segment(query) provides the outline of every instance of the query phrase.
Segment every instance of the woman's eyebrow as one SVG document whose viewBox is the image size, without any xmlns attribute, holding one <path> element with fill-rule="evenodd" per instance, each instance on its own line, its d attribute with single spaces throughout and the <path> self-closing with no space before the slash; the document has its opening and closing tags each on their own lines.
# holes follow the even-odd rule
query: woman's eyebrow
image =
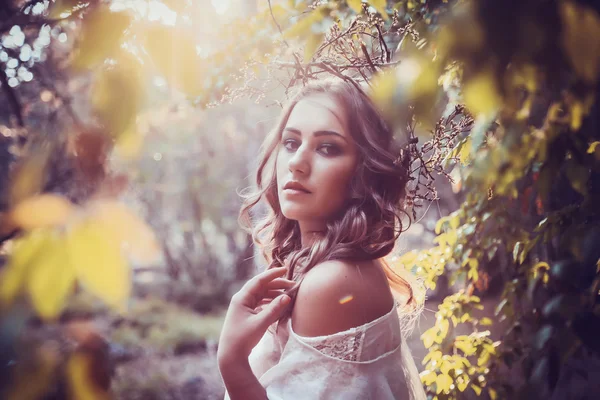
<svg viewBox="0 0 600 400">
<path fill-rule="evenodd" d="M 335 131 L 327 130 L 321 130 L 313 132 L 313 136 L 317 137 L 322 136 L 326 136 L 330 135 L 337 136 L 341 138 L 345 141 L 347 142 L 347 140 L 344 136 L 339 133 Z M 301 135 L 301 131 L 298 129 L 291 127 L 286 127 L 284 130 L 294 134 Z"/>
</svg>

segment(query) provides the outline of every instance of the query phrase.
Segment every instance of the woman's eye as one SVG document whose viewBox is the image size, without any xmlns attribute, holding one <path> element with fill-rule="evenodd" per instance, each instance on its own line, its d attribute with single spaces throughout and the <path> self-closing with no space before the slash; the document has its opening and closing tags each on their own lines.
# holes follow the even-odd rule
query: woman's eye
<svg viewBox="0 0 600 400">
<path fill-rule="evenodd" d="M 341 153 L 341 149 L 336 145 L 330 144 L 325 144 L 319 147 L 319 151 L 325 155 L 330 156 L 337 155 Z"/>
<path fill-rule="evenodd" d="M 296 140 L 294 140 L 288 139 L 283 142 L 283 146 L 289 151 L 294 151 L 298 148 L 298 144 Z"/>
</svg>

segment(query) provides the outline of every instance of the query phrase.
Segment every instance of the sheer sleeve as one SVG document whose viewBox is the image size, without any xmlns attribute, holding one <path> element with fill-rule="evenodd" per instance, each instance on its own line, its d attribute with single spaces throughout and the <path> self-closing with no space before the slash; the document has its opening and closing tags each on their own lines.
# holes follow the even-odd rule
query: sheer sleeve
<svg viewBox="0 0 600 400">
<path fill-rule="evenodd" d="M 426 398 L 414 360 L 400 330 L 397 312 L 394 310 L 387 315 L 368 324 L 331 335 L 316 337 L 301 337 L 294 332 L 290 320 L 280 326 L 275 333 L 267 333 L 253 351 L 250 360 L 253 371 L 265 389 L 269 400 L 327 400 L 331 399 L 340 400 L 422 400 Z"/>
</svg>

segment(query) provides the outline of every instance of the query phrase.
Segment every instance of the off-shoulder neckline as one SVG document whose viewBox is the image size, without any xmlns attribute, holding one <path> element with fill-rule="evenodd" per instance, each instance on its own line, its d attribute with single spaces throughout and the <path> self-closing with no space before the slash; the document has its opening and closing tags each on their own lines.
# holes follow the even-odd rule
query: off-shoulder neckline
<svg viewBox="0 0 600 400">
<path fill-rule="evenodd" d="M 292 324 L 292 318 L 289 318 L 287 322 L 288 329 L 291 334 L 302 341 L 315 341 L 322 340 L 328 338 L 344 336 L 355 333 L 358 331 L 365 331 L 370 328 L 380 323 L 396 313 L 399 306 L 399 302 L 395 299 L 393 306 L 391 310 L 385 314 L 373 320 L 358 326 L 354 327 L 328 335 L 314 336 L 301 336 L 296 333 L 293 329 Z"/>
</svg>

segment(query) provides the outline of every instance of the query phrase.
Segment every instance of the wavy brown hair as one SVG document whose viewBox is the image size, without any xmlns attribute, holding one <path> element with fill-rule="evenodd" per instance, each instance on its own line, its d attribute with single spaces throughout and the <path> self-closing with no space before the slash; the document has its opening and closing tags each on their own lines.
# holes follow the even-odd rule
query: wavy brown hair
<svg viewBox="0 0 600 400">
<path fill-rule="evenodd" d="M 295 278 L 298 283 L 288 293 L 294 302 L 303 275 L 316 265 L 327 260 L 343 260 L 360 261 L 381 259 L 391 252 L 403 228 L 400 216 L 405 214 L 403 204 L 409 173 L 410 158 L 408 151 L 401 150 L 394 141 L 393 132 L 381 116 L 367 94 L 357 85 L 349 81 L 315 81 L 301 87 L 283 110 L 279 120 L 262 145 L 256 177 L 256 190 L 246 195 L 240 214 L 240 224 L 251 233 L 255 243 L 259 246 L 270 268 L 282 266 L 286 258 L 289 263 L 287 275 L 288 279 Z M 325 233 L 308 247 L 302 248 L 298 221 L 288 219 L 282 214 L 278 196 L 275 163 L 283 130 L 294 107 L 301 100 L 313 94 L 326 94 L 332 97 L 343 110 L 349 132 L 357 146 L 359 157 L 350 185 L 350 193 L 345 207 L 327 222 Z M 391 287 L 395 292 L 404 294 L 410 306 L 415 302 L 412 287 L 406 279 L 397 273 L 384 261 L 383 267 Z M 250 213 L 263 199 L 268 212 L 261 218 Z"/>
</svg>

